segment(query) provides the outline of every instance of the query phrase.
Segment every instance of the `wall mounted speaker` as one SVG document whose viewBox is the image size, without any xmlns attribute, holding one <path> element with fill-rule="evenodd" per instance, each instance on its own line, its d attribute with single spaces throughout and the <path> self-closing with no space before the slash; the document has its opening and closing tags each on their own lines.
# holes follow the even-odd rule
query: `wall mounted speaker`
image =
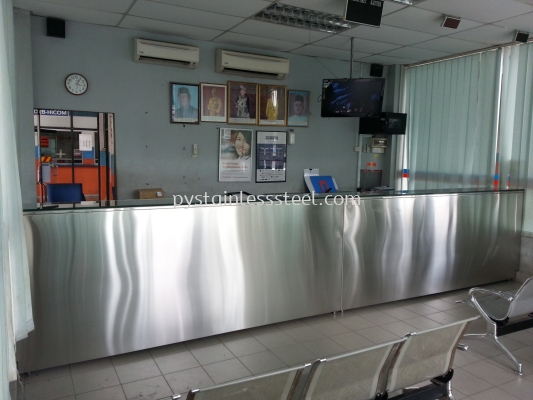
<svg viewBox="0 0 533 400">
<path fill-rule="evenodd" d="M 444 27 L 453 29 L 457 29 L 460 23 L 461 19 L 462 18 L 449 16 L 444 16 L 443 22 L 441 26 Z"/>
<path fill-rule="evenodd" d="M 370 72 L 370 76 L 375 77 L 382 77 L 383 75 L 383 65 L 377 64 L 371 64 Z"/>
<path fill-rule="evenodd" d="M 515 36 L 513 41 L 516 42 L 527 43 L 529 38 L 529 34 L 528 32 L 524 32 L 516 31 Z"/>
<path fill-rule="evenodd" d="M 61 19 L 53 18 L 47 18 L 47 36 L 52 37 L 61 38 L 65 38 L 65 21 Z"/>
</svg>

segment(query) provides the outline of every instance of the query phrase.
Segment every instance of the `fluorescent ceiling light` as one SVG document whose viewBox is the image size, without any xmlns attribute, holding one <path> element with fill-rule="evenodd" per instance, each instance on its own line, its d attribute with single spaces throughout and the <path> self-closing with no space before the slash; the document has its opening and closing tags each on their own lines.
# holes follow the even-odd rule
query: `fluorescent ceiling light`
<svg viewBox="0 0 533 400">
<path fill-rule="evenodd" d="M 302 8 L 285 5 L 280 3 L 276 3 L 256 14 L 253 18 L 256 20 L 301 28 L 309 30 L 313 30 L 331 33 L 338 33 L 359 25 L 354 23 L 343 20 L 342 16 L 320 12 Z"/>
</svg>

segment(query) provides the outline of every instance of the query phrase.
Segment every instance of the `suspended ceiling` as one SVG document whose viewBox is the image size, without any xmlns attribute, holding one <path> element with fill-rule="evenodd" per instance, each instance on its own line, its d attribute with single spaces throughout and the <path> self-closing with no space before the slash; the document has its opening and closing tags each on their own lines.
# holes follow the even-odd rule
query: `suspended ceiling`
<svg viewBox="0 0 533 400">
<path fill-rule="evenodd" d="M 15 7 L 31 11 L 34 15 L 59 18 L 72 21 L 132 29 L 212 42 L 285 52 L 315 57 L 349 60 L 351 40 L 353 36 L 353 60 L 387 65 L 398 64 L 410 64 L 512 42 L 515 30 L 533 32 L 533 0 L 413 0 L 413 6 L 385 0 L 381 27 L 377 28 L 360 25 L 339 34 L 334 34 L 274 24 L 253 19 L 255 14 L 276 2 L 261 0 L 14 0 Z M 344 14 L 346 0 L 284 0 L 279 2 L 287 5 L 340 15 Z M 449 15 L 462 18 L 457 30 L 441 27 L 443 15 Z"/>
</svg>

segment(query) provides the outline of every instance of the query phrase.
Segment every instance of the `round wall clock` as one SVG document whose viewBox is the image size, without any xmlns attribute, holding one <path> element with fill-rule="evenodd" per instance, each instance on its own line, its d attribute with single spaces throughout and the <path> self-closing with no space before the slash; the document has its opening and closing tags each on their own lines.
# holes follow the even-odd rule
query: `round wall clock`
<svg viewBox="0 0 533 400">
<path fill-rule="evenodd" d="M 66 89 L 72 94 L 77 95 L 82 95 L 87 91 L 88 87 L 88 82 L 85 77 L 80 74 L 76 73 L 72 73 L 66 77 L 65 82 Z"/>
</svg>

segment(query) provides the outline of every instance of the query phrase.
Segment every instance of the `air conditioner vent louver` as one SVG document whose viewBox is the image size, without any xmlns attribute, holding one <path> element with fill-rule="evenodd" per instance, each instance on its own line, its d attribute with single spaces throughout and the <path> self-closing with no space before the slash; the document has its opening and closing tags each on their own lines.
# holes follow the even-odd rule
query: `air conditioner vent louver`
<svg viewBox="0 0 533 400">
<path fill-rule="evenodd" d="M 288 59 L 275 57 L 229 51 L 230 50 L 216 49 L 216 72 L 255 77 L 262 78 L 279 79 L 283 79 L 288 75 L 290 63 Z"/>
<path fill-rule="evenodd" d="M 139 62 L 151 63 L 155 64 L 191 68 L 196 68 L 199 61 L 199 49 L 196 47 L 172 43 L 159 42 L 136 38 L 134 41 L 134 61 Z"/>
</svg>

